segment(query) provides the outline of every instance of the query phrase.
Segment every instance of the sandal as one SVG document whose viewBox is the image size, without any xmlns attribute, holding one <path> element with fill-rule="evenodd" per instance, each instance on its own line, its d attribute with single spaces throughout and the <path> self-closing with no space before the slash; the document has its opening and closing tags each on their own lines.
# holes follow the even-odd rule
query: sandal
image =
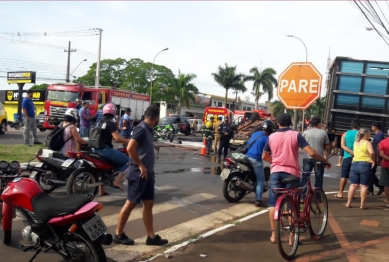
<svg viewBox="0 0 389 262">
<path fill-rule="evenodd" d="M 367 210 L 369 208 L 365 206 L 364 206 L 359 208 L 362 210 Z"/>
<path fill-rule="evenodd" d="M 276 241 L 274 241 L 273 242 L 272 237 L 269 238 L 271 243 L 276 243 Z M 269 230 L 272 232 L 274 232 L 274 230 Z"/>
<path fill-rule="evenodd" d="M 337 194 L 333 196 L 338 199 L 343 199 L 343 197 L 339 197 Z"/>
<path fill-rule="evenodd" d="M 341 164 L 336 164 L 338 165 L 334 165 L 337 167 L 341 167 Z"/>
<path fill-rule="evenodd" d="M 351 205 L 347 205 L 346 203 L 345 207 L 349 208 L 353 208 L 352 207 Z"/>
<path fill-rule="evenodd" d="M 101 196 L 106 196 L 111 194 L 109 192 L 105 192 L 101 194 L 98 195 Z"/>
</svg>

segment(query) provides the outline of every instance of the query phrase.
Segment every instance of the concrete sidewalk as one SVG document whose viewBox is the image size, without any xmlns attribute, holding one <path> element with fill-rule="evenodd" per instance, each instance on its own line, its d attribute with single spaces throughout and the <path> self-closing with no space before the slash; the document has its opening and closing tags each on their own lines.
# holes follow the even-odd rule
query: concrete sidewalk
<svg viewBox="0 0 389 262">
<path fill-rule="evenodd" d="M 383 261 L 389 261 L 389 210 L 383 204 L 384 196 L 378 196 L 368 197 L 366 205 L 370 209 L 364 210 L 359 209 L 359 196 L 354 200 L 353 208 L 345 208 L 346 199 L 334 199 L 334 194 L 327 194 L 330 212 L 326 231 L 322 239 L 316 241 L 309 239 L 309 232 L 300 234 L 301 246 L 300 244 L 297 251 L 295 261 L 336 261 L 365 262 L 372 261 L 376 262 Z M 268 211 L 261 215 L 229 228 L 187 246 L 174 253 L 169 260 L 190 262 L 207 261 L 278 261 L 284 261 L 278 252 L 277 245 L 269 242 L 270 230 Z M 167 261 L 165 257 L 161 256 L 151 260 L 155 262 Z"/>
</svg>

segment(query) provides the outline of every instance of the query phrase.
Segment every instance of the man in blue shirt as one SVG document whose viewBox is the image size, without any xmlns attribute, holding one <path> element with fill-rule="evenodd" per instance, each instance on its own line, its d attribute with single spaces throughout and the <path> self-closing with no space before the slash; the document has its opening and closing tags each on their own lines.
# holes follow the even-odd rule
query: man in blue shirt
<svg viewBox="0 0 389 262">
<path fill-rule="evenodd" d="M 131 109 L 129 108 L 127 108 L 125 112 L 121 118 L 119 123 L 120 131 L 121 129 L 120 135 L 124 138 L 129 139 L 131 136 L 131 131 L 132 133 L 130 118 L 131 113 Z"/>
<path fill-rule="evenodd" d="M 23 99 L 22 104 L 22 108 L 24 116 L 24 123 L 25 123 L 23 135 L 24 137 L 24 142 L 26 145 L 30 145 L 30 132 L 32 129 L 33 137 L 33 144 L 34 144 L 38 145 L 43 143 L 38 141 L 37 132 L 37 125 L 35 115 L 35 109 L 34 104 L 32 100 L 33 91 L 28 89 L 27 93 L 27 97 Z"/>
<path fill-rule="evenodd" d="M 246 154 L 247 157 L 254 170 L 256 177 L 257 181 L 256 192 L 256 198 L 255 207 L 262 207 L 262 196 L 264 188 L 265 182 L 265 176 L 262 159 L 262 155 L 263 149 L 265 145 L 268 140 L 268 136 L 273 133 L 276 128 L 274 124 L 271 120 L 265 120 L 261 125 L 259 130 L 252 134 L 248 142 L 247 141 L 248 150 Z"/>
<path fill-rule="evenodd" d="M 96 116 L 95 125 L 97 125 L 103 118 L 103 110 L 104 104 L 100 104 L 99 106 L 99 110 L 97 111 Z"/>
<path fill-rule="evenodd" d="M 378 161 L 379 153 L 377 149 L 378 149 L 378 145 L 381 141 L 385 139 L 384 134 L 381 130 L 381 125 L 380 121 L 375 123 L 374 122 L 371 129 L 375 134 L 373 138 L 372 144 L 375 156 Z M 368 195 L 374 196 L 374 185 L 379 188 L 379 190 L 376 195 L 381 195 L 384 191 L 384 187 L 378 184 L 379 180 L 376 175 L 377 164 L 378 162 L 377 160 L 376 163 L 371 170 L 372 172 L 368 189 Z"/>
</svg>

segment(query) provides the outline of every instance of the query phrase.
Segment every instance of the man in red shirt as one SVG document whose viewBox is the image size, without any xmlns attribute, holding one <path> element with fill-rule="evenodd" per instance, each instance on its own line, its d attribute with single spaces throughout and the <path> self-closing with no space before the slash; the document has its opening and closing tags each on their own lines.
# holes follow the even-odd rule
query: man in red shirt
<svg viewBox="0 0 389 262">
<path fill-rule="evenodd" d="M 379 145 L 379 154 L 382 159 L 381 166 L 381 176 L 379 181 L 379 185 L 384 187 L 385 196 L 387 201 L 386 205 L 385 205 L 388 209 L 389 207 L 389 137 L 380 142 Z M 389 135 L 389 131 L 388 129 L 388 133 Z"/>
</svg>

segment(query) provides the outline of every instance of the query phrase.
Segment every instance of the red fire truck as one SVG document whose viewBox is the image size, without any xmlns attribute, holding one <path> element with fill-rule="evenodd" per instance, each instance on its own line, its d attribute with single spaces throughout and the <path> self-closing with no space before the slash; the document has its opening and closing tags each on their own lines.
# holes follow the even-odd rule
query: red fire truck
<svg viewBox="0 0 389 262">
<path fill-rule="evenodd" d="M 43 124 L 43 128 L 48 129 L 54 129 L 58 124 L 64 120 L 63 116 L 68 108 L 74 108 L 76 105 L 76 99 L 86 100 L 90 102 L 89 109 L 92 115 L 95 115 L 98 110 L 98 105 L 107 103 L 108 102 L 112 102 L 116 104 L 119 117 L 124 113 L 125 108 L 129 107 L 132 111 L 131 120 L 138 122 L 146 109 L 150 104 L 150 98 L 148 95 L 130 92 L 124 90 L 112 89 L 108 87 L 97 88 L 84 86 L 83 84 L 75 83 L 59 83 L 57 84 L 52 84 L 48 86 L 46 94 L 45 109 L 45 120 Z"/>
</svg>

